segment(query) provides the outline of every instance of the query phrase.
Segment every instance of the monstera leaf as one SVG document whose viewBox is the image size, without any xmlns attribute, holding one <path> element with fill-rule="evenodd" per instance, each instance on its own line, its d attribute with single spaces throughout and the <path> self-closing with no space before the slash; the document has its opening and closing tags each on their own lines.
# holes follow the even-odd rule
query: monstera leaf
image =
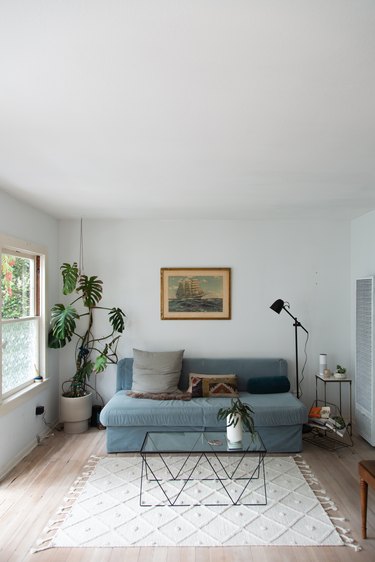
<svg viewBox="0 0 375 562">
<path fill-rule="evenodd" d="M 51 310 L 51 330 L 54 338 L 60 340 L 61 344 L 57 347 L 62 347 L 66 345 L 67 342 L 71 341 L 76 325 L 76 319 L 80 318 L 75 308 L 70 305 L 65 306 L 62 304 L 55 304 Z"/>
<path fill-rule="evenodd" d="M 51 348 L 55 349 L 59 349 L 65 346 L 68 340 L 64 339 L 64 340 L 58 338 L 53 334 L 53 330 L 49 328 L 48 337 L 48 347 Z"/>
<path fill-rule="evenodd" d="M 85 275 L 82 275 L 79 281 L 78 290 L 82 292 L 83 302 L 84 306 L 91 308 L 97 305 L 100 301 L 102 297 L 102 282 L 97 276 L 93 276 L 89 277 Z"/>
<path fill-rule="evenodd" d="M 78 267 L 76 261 L 71 265 L 65 262 L 60 268 L 62 273 L 63 281 L 63 294 L 66 295 L 70 294 L 76 289 L 77 281 L 79 276 L 79 272 Z"/>
<path fill-rule="evenodd" d="M 93 368 L 94 372 L 96 373 L 100 373 L 104 371 L 106 369 L 108 361 L 107 360 L 106 350 L 104 350 L 104 352 L 96 358 L 95 364 Z"/>
<path fill-rule="evenodd" d="M 124 320 L 125 316 L 124 312 L 119 308 L 112 308 L 110 312 L 109 313 L 109 319 L 112 326 L 114 330 L 120 333 L 124 331 L 125 324 Z"/>
</svg>

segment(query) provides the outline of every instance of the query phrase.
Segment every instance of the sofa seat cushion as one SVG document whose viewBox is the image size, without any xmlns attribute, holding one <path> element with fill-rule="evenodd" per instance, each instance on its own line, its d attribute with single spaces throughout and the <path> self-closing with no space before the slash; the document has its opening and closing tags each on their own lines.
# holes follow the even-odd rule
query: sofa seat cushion
<svg viewBox="0 0 375 562">
<path fill-rule="evenodd" d="M 253 415 L 255 426 L 260 427 L 273 426 L 286 426 L 298 424 L 302 424 L 307 422 L 307 408 L 295 396 L 288 392 L 284 393 L 268 394 L 264 395 L 258 394 L 253 395 L 246 392 L 242 392 L 238 394 L 243 403 L 248 404 L 253 411 Z M 222 426 L 223 422 L 218 422 L 216 418 L 218 408 L 230 405 L 230 399 L 224 399 L 216 398 L 214 403 L 212 399 L 203 398 L 199 400 L 205 401 L 204 406 L 202 403 L 203 411 L 204 427 Z"/>
<path fill-rule="evenodd" d="M 217 413 L 220 408 L 230 405 L 230 398 L 221 397 L 195 398 L 186 402 L 178 400 L 156 400 L 131 398 L 124 390 L 117 392 L 101 412 L 101 421 L 106 427 L 113 426 L 144 426 L 157 428 L 158 426 L 177 427 L 186 426 L 203 427 L 224 427 L 224 421 L 217 421 Z M 307 411 L 305 406 L 290 393 L 282 393 L 262 395 L 252 395 L 246 392 L 240 392 L 240 399 L 251 407 L 254 412 L 254 424 L 259 427 L 270 426 L 286 426 L 305 423 L 307 419 Z"/>
<path fill-rule="evenodd" d="M 127 391 L 123 390 L 117 392 L 103 409 L 101 413 L 101 423 L 107 427 L 112 426 L 136 426 L 140 427 L 147 426 L 153 427 L 164 426 L 176 427 L 192 425 L 199 426 L 203 426 L 203 412 L 201 406 L 194 400 L 185 401 L 177 400 L 164 400 L 142 399 L 134 398 L 127 395 Z"/>
</svg>

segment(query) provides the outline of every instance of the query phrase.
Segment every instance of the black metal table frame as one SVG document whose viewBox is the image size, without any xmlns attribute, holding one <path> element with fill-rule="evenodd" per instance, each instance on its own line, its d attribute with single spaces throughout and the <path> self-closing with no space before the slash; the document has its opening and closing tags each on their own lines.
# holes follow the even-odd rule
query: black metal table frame
<svg viewBox="0 0 375 562">
<path fill-rule="evenodd" d="M 339 404 L 338 408 L 341 416 L 342 416 L 342 384 L 349 384 L 349 395 L 348 399 L 349 411 L 349 421 L 346 425 L 350 436 L 352 436 L 352 380 L 348 378 L 341 379 L 333 378 L 335 377 L 325 378 L 316 374 L 315 377 L 315 400 L 316 406 L 318 403 L 318 380 L 322 382 L 324 386 L 324 404 L 327 405 L 327 396 L 326 385 L 334 383 L 338 384 L 339 388 Z"/>
<path fill-rule="evenodd" d="M 232 505 L 237 506 L 258 506 L 267 505 L 267 497 L 264 459 L 266 455 L 266 450 L 262 451 L 235 450 L 227 451 L 216 451 L 212 448 L 209 452 L 192 451 L 188 452 L 161 451 L 155 452 L 143 451 L 143 445 L 140 452 L 142 459 L 140 491 L 139 499 L 141 507 L 162 507 L 166 506 L 181 507 L 191 507 L 196 505 L 207 506 L 228 506 Z M 210 503 L 198 502 L 193 504 L 181 503 L 177 503 L 187 484 L 192 481 L 218 481 L 227 495 L 230 501 L 227 503 Z M 182 481 L 183 485 L 174 498 L 170 497 L 163 486 L 164 479 L 157 478 L 155 472 L 150 465 L 147 458 L 149 456 L 158 456 L 161 460 L 163 464 L 170 476 L 167 482 L 176 481 Z M 142 502 L 143 484 L 144 479 L 157 483 L 166 500 L 164 503 L 147 504 Z M 251 482 L 261 477 L 261 472 L 263 477 L 264 502 L 250 503 L 244 503 L 240 501 Z M 246 477 L 235 477 L 236 474 L 244 458 L 249 455 L 258 455 L 258 462 L 251 474 Z M 193 478 L 192 476 L 203 458 L 206 460 L 213 471 L 214 477 L 210 478 Z M 176 455 L 187 454 L 186 458 L 176 474 L 173 474 L 165 459 L 166 455 Z M 234 453 L 242 453 L 234 469 L 229 473 L 218 455 L 233 456 Z M 246 483 L 236 499 L 230 494 L 225 483 L 229 480 L 231 482 L 244 480 Z M 198 456 L 193 466 L 189 471 L 186 477 L 180 477 L 183 470 L 188 462 L 194 456 Z M 211 454 L 217 460 L 225 475 L 224 478 L 220 476 L 210 459 Z M 148 435 L 146 434 L 145 442 Z M 198 440 L 201 433 L 199 433 Z M 150 479 L 150 472 L 152 476 Z"/>
<path fill-rule="evenodd" d="M 310 435 L 308 432 L 303 439 L 308 442 L 317 446 L 331 451 L 335 451 L 341 448 L 349 447 L 353 446 L 352 433 L 352 380 L 347 378 L 339 379 L 333 377 L 325 378 L 319 374 L 315 374 L 315 407 L 320 403 L 326 406 L 328 405 L 335 406 L 338 410 L 341 417 L 342 415 L 342 384 L 349 384 L 349 421 L 346 425 L 344 434 L 340 439 L 335 437 L 334 430 L 324 427 L 314 427 Z M 334 384 L 334 383 L 338 384 L 339 392 L 339 405 L 327 401 L 327 384 Z M 322 382 L 324 386 L 324 400 L 318 400 L 318 381 Z M 346 435 L 348 436 L 346 440 Z"/>
</svg>

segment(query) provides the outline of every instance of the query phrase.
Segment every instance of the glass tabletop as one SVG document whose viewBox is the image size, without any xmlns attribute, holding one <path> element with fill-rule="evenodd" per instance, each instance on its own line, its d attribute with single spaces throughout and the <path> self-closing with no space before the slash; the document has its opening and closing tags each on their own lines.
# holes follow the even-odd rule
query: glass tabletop
<svg viewBox="0 0 375 562">
<path fill-rule="evenodd" d="M 201 453 L 216 452 L 232 454 L 240 452 L 244 453 L 259 452 L 267 453 L 264 444 L 258 432 L 251 434 L 248 432 L 243 432 L 242 444 L 242 448 L 229 448 L 225 431 L 213 431 L 209 432 L 201 431 L 191 431 L 187 432 L 147 432 L 140 453 Z"/>
</svg>

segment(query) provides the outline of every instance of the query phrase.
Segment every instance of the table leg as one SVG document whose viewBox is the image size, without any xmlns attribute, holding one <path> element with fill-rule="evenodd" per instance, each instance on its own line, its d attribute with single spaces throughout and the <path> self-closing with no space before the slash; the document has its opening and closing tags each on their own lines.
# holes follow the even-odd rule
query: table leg
<svg viewBox="0 0 375 562">
<path fill-rule="evenodd" d="M 368 485 L 366 481 L 362 479 L 360 479 L 360 495 L 361 507 L 362 529 L 362 538 L 365 539 L 367 538 L 367 503 L 368 489 Z"/>
</svg>

